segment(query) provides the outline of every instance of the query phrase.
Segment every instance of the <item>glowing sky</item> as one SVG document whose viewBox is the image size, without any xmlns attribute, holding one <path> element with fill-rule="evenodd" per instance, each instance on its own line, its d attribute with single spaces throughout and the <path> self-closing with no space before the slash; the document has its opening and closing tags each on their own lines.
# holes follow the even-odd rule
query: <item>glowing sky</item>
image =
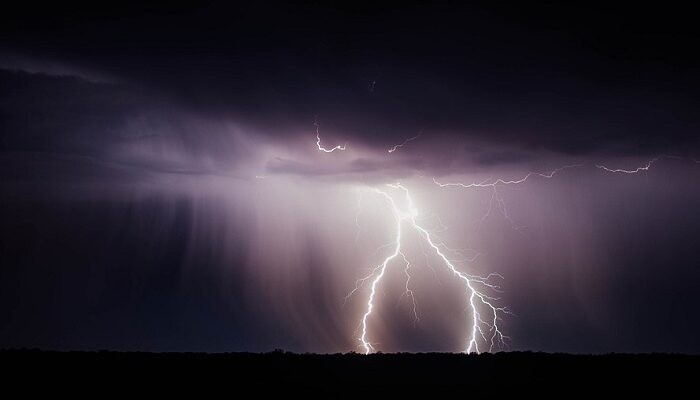
<svg viewBox="0 0 700 400">
<path fill-rule="evenodd" d="M 641 20 L 614 19 L 626 10 L 533 9 L 451 5 L 337 9 L 321 6 L 236 7 L 209 2 L 202 6 L 150 11 L 139 6 L 68 11 L 16 9 L 1 18 L 0 66 L 0 347 L 35 347 L 65 349 L 256 351 L 280 348 L 298 351 L 363 351 L 357 340 L 370 289 L 367 281 L 348 297 L 360 280 L 392 254 L 398 225 L 383 192 L 402 210 L 411 210 L 399 189 L 409 189 L 417 216 L 404 217 L 402 252 L 388 265 L 368 326 L 373 346 L 382 351 L 462 351 L 471 325 L 463 285 L 430 247 L 419 223 L 466 274 L 497 275 L 499 304 L 513 311 L 499 322 L 511 349 L 578 352 L 637 351 L 700 352 L 698 310 L 700 213 L 697 60 L 686 51 L 697 44 L 698 32 L 680 16 L 642 9 Z M 410 293 L 406 286 L 405 259 L 410 262 Z"/>
</svg>

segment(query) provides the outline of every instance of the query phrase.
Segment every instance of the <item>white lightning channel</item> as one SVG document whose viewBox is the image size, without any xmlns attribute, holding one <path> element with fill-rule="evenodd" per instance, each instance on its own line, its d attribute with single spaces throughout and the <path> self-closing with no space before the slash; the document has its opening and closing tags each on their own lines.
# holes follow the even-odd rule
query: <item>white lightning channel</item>
<svg viewBox="0 0 700 400">
<path fill-rule="evenodd" d="M 362 317 L 361 326 L 362 332 L 359 339 L 363 347 L 366 355 L 375 350 L 367 338 L 367 321 L 372 312 L 374 307 L 374 303 L 377 287 L 385 273 L 389 262 L 398 256 L 401 251 L 402 224 L 404 217 L 390 196 L 383 192 L 377 190 L 377 192 L 384 196 L 391 206 L 393 215 L 396 219 L 397 227 L 394 251 L 378 266 L 373 270 L 372 275 L 378 272 L 372 281 L 370 294 L 367 303 L 366 311 Z"/>
<path fill-rule="evenodd" d="M 499 285 L 492 283 L 492 278 L 504 279 L 501 275 L 493 273 L 486 276 L 471 275 L 461 271 L 455 264 L 473 261 L 479 254 L 459 260 L 450 258 L 445 252 L 459 252 L 434 239 L 432 233 L 417 222 L 418 212 L 407 188 L 401 183 L 385 185 L 390 189 L 403 191 L 407 205 L 406 210 L 399 207 L 392 196 L 386 191 L 375 188 L 375 192 L 384 198 L 389 206 L 396 223 L 396 235 L 394 241 L 379 248 L 393 247 L 393 251 L 366 276 L 358 280 L 353 290 L 346 296 L 346 300 L 361 288 L 365 282 L 371 280 L 370 293 L 366 303 L 366 308 L 361 320 L 361 333 L 358 339 L 366 355 L 376 350 L 368 338 L 368 320 L 372 315 L 376 302 L 376 293 L 392 261 L 400 256 L 405 262 L 404 273 L 406 277 L 404 294 L 412 299 L 414 322 L 418 322 L 417 306 L 413 291 L 410 286 L 412 265 L 402 249 L 403 231 L 404 225 L 414 229 L 433 252 L 454 276 L 463 282 L 470 315 L 470 323 L 464 352 L 469 353 L 503 348 L 510 338 L 504 334 L 499 325 L 502 315 L 511 313 L 507 308 L 497 304 L 500 299 L 490 293 L 502 293 Z M 495 208 L 513 224 L 504 201 L 497 188 L 508 186 L 524 184 L 532 178 L 552 179 L 563 170 L 582 167 L 582 163 L 557 168 L 547 173 L 531 172 L 519 179 L 490 178 L 480 182 L 466 183 L 445 183 L 433 178 L 433 182 L 441 188 L 454 187 L 472 189 L 485 188 L 493 190 L 488 209 L 482 220 L 490 215 Z M 675 156 L 659 156 L 634 169 L 615 169 L 599 164 L 594 166 L 604 171 L 612 173 L 633 174 L 649 171 L 653 164 L 662 158 L 686 158 Z M 416 139 L 419 135 L 389 149 L 390 154 L 408 142 Z M 428 255 L 424 250 L 427 265 L 436 272 L 430 264 Z M 689 159 L 696 163 L 700 163 L 698 159 Z M 440 221 L 439 226 L 445 227 Z"/>
<path fill-rule="evenodd" d="M 685 161 L 697 163 L 700 163 L 700 160 L 692 158 L 676 155 L 663 154 L 655 157 L 651 159 L 645 164 L 634 169 L 610 168 L 604 165 L 600 164 L 596 164 L 596 167 L 606 172 L 614 173 L 629 174 L 637 174 L 641 172 L 648 172 L 654 164 L 664 159 L 672 159 Z"/>
<path fill-rule="evenodd" d="M 338 145 L 330 149 L 325 147 L 321 145 L 320 130 L 320 125 L 316 119 L 314 122 L 314 124 L 316 132 L 316 145 L 318 150 L 323 152 L 330 153 L 331 153 L 337 150 L 340 151 L 345 151 L 346 149 L 347 143 L 343 145 Z"/>
<path fill-rule="evenodd" d="M 412 304 L 412 309 L 414 317 L 414 324 L 419 322 L 420 318 L 419 318 L 417 310 L 417 306 L 413 290 L 410 287 L 411 274 L 410 273 L 411 264 L 403 252 L 400 252 L 400 254 L 403 258 L 403 259 L 406 264 L 404 271 L 404 275 L 406 276 L 405 286 L 405 290 L 404 294 L 411 300 Z"/>
<path fill-rule="evenodd" d="M 646 172 L 651 168 L 652 164 L 658 161 L 660 157 L 656 157 L 648 161 L 645 166 L 638 167 L 632 170 L 622 169 L 612 169 L 607 167 L 603 165 L 596 165 L 596 167 L 605 171 L 613 173 L 636 174 L 640 172 Z"/>
<path fill-rule="evenodd" d="M 408 210 L 402 210 L 396 203 L 390 194 L 378 189 L 374 190 L 388 202 L 397 225 L 393 252 L 367 276 L 358 281 L 355 288 L 350 294 L 354 293 L 363 282 L 373 277 L 369 295 L 361 322 L 361 333 L 359 340 L 366 355 L 376 350 L 368 338 L 368 320 L 374 309 L 377 289 L 383 278 L 391 261 L 401 255 L 406 263 L 404 272 L 407 276 L 405 294 L 412 297 L 414 316 L 417 322 L 416 302 L 409 285 L 410 281 L 410 263 L 401 249 L 402 239 L 402 228 L 404 223 L 416 230 L 454 276 L 463 281 L 471 315 L 471 322 L 464 352 L 481 352 L 480 341 L 484 342 L 490 352 L 497 347 L 501 349 L 509 338 L 502 331 L 498 325 L 502 315 L 511 312 L 506 308 L 495 304 L 499 299 L 486 293 L 490 291 L 500 292 L 500 287 L 490 282 L 493 277 L 502 277 L 497 274 L 490 274 L 485 277 L 463 273 L 455 265 L 455 261 L 450 259 L 445 253 L 441 245 L 434 240 L 430 232 L 418 224 L 417 220 L 418 212 L 407 188 L 400 184 L 392 184 L 389 188 L 403 191 L 408 205 Z"/>
<path fill-rule="evenodd" d="M 564 170 L 581 167 L 585 164 L 573 164 L 556 168 L 547 173 L 533 172 L 528 172 L 526 175 L 519 179 L 508 180 L 500 178 L 495 179 L 489 178 L 481 182 L 463 183 L 446 183 L 440 182 L 435 178 L 432 179 L 435 184 L 442 188 L 451 187 L 457 187 L 469 189 L 487 188 L 492 190 L 492 195 L 489 201 L 489 206 L 486 212 L 481 218 L 481 222 L 487 219 L 495 208 L 511 225 L 516 230 L 522 228 L 522 226 L 518 226 L 511 217 L 506 206 L 505 200 L 501 196 L 498 190 L 499 186 L 511 186 L 523 184 L 535 177 L 547 179 L 551 179 Z"/>
<path fill-rule="evenodd" d="M 419 138 L 420 138 L 421 134 L 420 132 L 418 135 L 405 139 L 402 143 L 398 144 L 397 144 L 393 146 L 387 150 L 389 154 L 390 154 L 405 146 L 408 143 Z"/>
<path fill-rule="evenodd" d="M 439 186 L 442 187 L 458 186 L 464 188 L 492 188 L 501 185 L 515 185 L 523 183 L 534 177 L 539 177 L 547 179 L 551 179 L 560 172 L 567 169 L 582 167 L 585 164 L 574 164 L 560 167 L 553 170 L 548 173 L 529 172 L 522 178 L 515 180 L 505 180 L 501 178 L 494 180 L 491 178 L 481 182 L 476 182 L 467 184 L 461 183 L 440 183 L 433 177 L 433 182 Z"/>
</svg>

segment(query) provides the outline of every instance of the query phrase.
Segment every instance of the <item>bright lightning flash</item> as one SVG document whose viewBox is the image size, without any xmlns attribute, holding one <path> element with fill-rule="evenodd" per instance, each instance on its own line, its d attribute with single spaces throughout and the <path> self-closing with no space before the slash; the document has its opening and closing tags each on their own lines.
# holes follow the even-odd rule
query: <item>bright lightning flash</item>
<svg viewBox="0 0 700 400">
<path fill-rule="evenodd" d="M 374 309 L 377 290 L 390 264 L 395 259 L 401 256 L 407 264 L 404 270 L 406 277 L 406 294 L 412 298 L 415 319 L 418 320 L 415 299 L 409 286 L 410 278 L 410 263 L 402 251 L 402 238 L 404 226 L 414 229 L 452 274 L 463 282 L 471 318 L 471 324 L 464 351 L 468 353 L 474 352 L 478 353 L 487 345 L 490 352 L 496 347 L 502 347 L 509 338 L 501 332 L 499 324 L 502 314 L 510 313 L 509 309 L 497 305 L 498 298 L 490 295 L 491 292 L 500 292 L 500 287 L 490 282 L 494 277 L 503 278 L 497 274 L 490 274 L 484 277 L 465 273 L 459 270 L 455 265 L 456 261 L 449 258 L 440 244 L 436 242 L 431 233 L 417 223 L 418 212 L 407 188 L 400 184 L 389 184 L 388 188 L 403 192 L 407 205 L 406 210 L 399 207 L 390 193 L 379 189 L 375 189 L 376 193 L 383 197 L 390 208 L 395 219 L 396 227 L 396 236 L 392 245 L 394 251 L 366 277 L 358 281 L 355 288 L 349 295 L 355 292 L 361 286 L 363 282 L 373 277 L 370 288 L 370 293 L 366 305 L 366 310 L 362 317 L 360 341 L 365 353 L 368 354 L 376 350 L 368 338 L 368 321 Z"/>
<path fill-rule="evenodd" d="M 490 294 L 501 292 L 500 287 L 492 282 L 493 278 L 504 279 L 501 275 L 494 273 L 484 276 L 473 275 L 460 271 L 454 264 L 466 261 L 474 261 L 478 253 L 474 257 L 463 260 L 451 259 L 445 252 L 455 252 L 441 242 L 436 242 L 432 233 L 418 223 L 418 211 L 407 188 L 401 184 L 386 184 L 387 191 L 375 188 L 374 191 L 384 199 L 389 207 L 395 220 L 396 234 L 394 241 L 379 248 L 392 247 L 393 251 L 366 276 L 357 281 L 353 290 L 346 296 L 346 300 L 362 287 L 365 282 L 371 280 L 370 292 L 361 321 L 361 333 L 358 339 L 366 355 L 376 350 L 369 339 L 368 322 L 375 308 L 377 291 L 390 265 L 400 256 L 405 263 L 404 273 L 406 277 L 404 294 L 411 299 L 415 323 L 419 321 L 416 302 L 413 291 L 410 286 L 412 265 L 403 251 L 402 244 L 404 229 L 413 229 L 450 272 L 463 283 L 470 315 L 470 322 L 464 352 L 469 353 L 503 348 L 510 338 L 503 333 L 499 325 L 502 315 L 511 313 L 508 308 L 498 305 L 500 299 Z M 466 183 L 442 183 L 433 177 L 433 182 L 441 188 L 454 187 L 469 189 L 489 189 L 493 191 L 486 214 L 482 217 L 482 221 L 490 215 L 495 207 L 517 229 L 509 214 L 498 188 L 523 184 L 534 178 L 551 179 L 564 170 L 583 167 L 583 163 L 556 168 L 548 173 L 528 172 L 523 178 L 510 180 L 490 178 L 480 182 Z M 687 159 L 683 157 L 665 155 L 653 158 L 644 165 L 633 169 L 614 169 L 599 164 L 594 166 L 603 171 L 610 173 L 635 174 L 649 171 L 653 164 L 663 158 Z M 406 208 L 400 207 L 395 200 L 396 192 L 403 193 Z M 410 141 L 417 139 L 418 135 L 390 148 L 387 152 L 392 153 Z M 432 269 L 430 264 L 426 253 L 426 263 Z M 697 164 L 700 160 L 692 159 Z"/>
</svg>

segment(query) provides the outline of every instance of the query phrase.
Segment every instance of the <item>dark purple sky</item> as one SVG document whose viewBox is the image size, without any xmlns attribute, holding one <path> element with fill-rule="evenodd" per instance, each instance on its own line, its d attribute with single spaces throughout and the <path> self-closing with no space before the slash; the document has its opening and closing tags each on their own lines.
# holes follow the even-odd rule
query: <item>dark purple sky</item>
<svg viewBox="0 0 700 400">
<path fill-rule="evenodd" d="M 515 313 L 502 321 L 514 350 L 582 352 L 700 352 L 698 241 L 700 234 L 700 171 L 698 27 L 691 12 L 667 3 L 664 9 L 572 3 L 565 6 L 422 4 L 324 6 L 315 3 L 242 5 L 207 2 L 196 6 L 118 3 L 96 6 L 15 7 L 0 15 L 0 347 L 67 349 L 254 351 L 274 349 L 329 352 L 357 350 L 356 331 L 366 298 L 366 287 L 344 303 L 356 280 L 382 260 L 393 235 L 391 217 L 372 189 L 401 180 L 411 191 L 426 226 L 449 248 L 472 248 L 481 257 L 464 268 L 473 273 L 498 272 L 504 276 L 502 300 Z M 462 296 L 449 273 L 431 271 L 440 261 L 423 255 L 419 238 L 406 237 L 407 253 L 416 264 L 415 291 L 422 322 L 414 324 L 401 289 L 401 265 L 394 266 L 370 326 L 379 349 L 386 351 L 461 351 L 467 321 Z M 492 188 L 441 188 L 432 182 L 481 182 L 489 178 L 513 179 L 571 164 L 581 165 L 555 175 L 497 189 L 503 207 L 483 218 L 494 203 Z M 347 144 L 347 151 L 318 152 L 314 120 L 325 147 Z M 633 170 L 657 157 L 648 170 L 633 174 L 608 172 L 595 166 Z M 386 150 L 415 136 L 393 154 Z"/>
</svg>

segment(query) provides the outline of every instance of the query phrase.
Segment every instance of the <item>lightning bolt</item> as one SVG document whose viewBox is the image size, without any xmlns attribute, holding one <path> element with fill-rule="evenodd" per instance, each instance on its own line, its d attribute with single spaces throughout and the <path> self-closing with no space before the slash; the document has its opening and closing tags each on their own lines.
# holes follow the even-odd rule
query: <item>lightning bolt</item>
<svg viewBox="0 0 700 400">
<path fill-rule="evenodd" d="M 700 160 L 693 158 L 686 157 L 675 155 L 662 154 L 651 159 L 644 165 L 632 169 L 610 168 L 606 166 L 601 164 L 597 164 L 596 167 L 606 172 L 614 173 L 631 174 L 637 174 L 641 172 L 648 172 L 654 164 L 658 162 L 663 159 L 671 159 L 687 161 L 696 163 L 696 164 L 700 163 Z"/>
<path fill-rule="evenodd" d="M 496 179 L 490 178 L 480 182 L 464 183 L 441 183 L 435 178 L 432 179 L 435 184 L 442 188 L 451 187 L 457 187 L 469 189 L 485 189 L 484 188 L 492 190 L 492 195 L 489 201 L 489 206 L 486 212 L 481 218 L 481 222 L 485 221 L 492 213 L 495 208 L 505 219 L 509 221 L 512 227 L 517 230 L 523 227 L 517 225 L 510 215 L 507 208 L 505 201 L 499 192 L 499 187 L 504 186 L 511 186 L 523 184 L 533 178 L 551 179 L 564 170 L 583 167 L 585 164 L 573 164 L 556 168 L 547 173 L 533 172 L 529 172 L 520 179 L 507 180 L 500 178 Z"/>
<path fill-rule="evenodd" d="M 643 171 L 646 172 L 651 168 L 652 164 L 658 161 L 660 157 L 656 157 L 648 161 L 646 165 L 637 168 L 633 170 L 619 169 L 612 169 L 607 167 L 603 165 L 596 165 L 596 167 L 605 171 L 613 173 L 636 174 Z"/>
<path fill-rule="evenodd" d="M 462 282 L 470 315 L 464 352 L 469 353 L 502 349 L 510 338 L 504 334 L 499 324 L 504 314 L 511 314 L 508 308 L 498 304 L 500 299 L 492 294 L 501 292 L 501 287 L 493 282 L 493 278 L 504 279 L 500 274 L 493 273 L 483 276 L 469 274 L 460 270 L 455 264 L 474 261 L 480 254 L 475 252 L 473 256 L 458 260 L 449 257 L 447 253 L 463 253 L 448 247 L 442 242 L 436 241 L 432 232 L 419 224 L 418 219 L 419 213 L 407 188 L 400 183 L 385 185 L 385 189 L 374 188 L 375 193 L 383 198 L 391 211 L 396 227 L 394 241 L 379 248 L 392 247 L 392 251 L 380 264 L 371 269 L 370 273 L 357 281 L 353 290 L 346 296 L 346 300 L 361 288 L 367 281 L 371 281 L 370 292 L 366 302 L 366 307 L 360 323 L 361 330 L 358 340 L 366 355 L 373 352 L 375 348 L 369 338 L 368 323 L 373 314 L 377 300 L 377 291 L 388 270 L 397 258 L 403 259 L 405 266 L 403 270 L 405 280 L 404 295 L 410 298 L 415 324 L 419 321 L 416 299 L 410 285 L 412 264 L 403 251 L 402 243 L 405 229 L 413 229 L 422 240 L 421 244 L 426 260 L 426 265 L 435 271 L 430 264 L 428 250 L 437 257 L 452 275 Z M 564 170 L 583 167 L 584 163 L 561 166 L 548 172 L 530 172 L 518 179 L 489 178 L 480 182 L 464 183 L 445 183 L 433 178 L 432 182 L 441 188 L 456 187 L 468 189 L 490 189 L 492 193 L 488 209 L 482 221 L 496 210 L 513 223 L 498 188 L 524 184 L 534 178 L 552 179 Z M 611 173 L 634 174 L 649 171 L 652 166 L 662 158 L 687 159 L 677 156 L 662 156 L 651 159 L 645 164 L 634 169 L 615 169 L 596 163 L 595 168 Z M 402 192 L 407 206 L 402 209 L 395 200 L 395 191 Z M 391 153 L 419 135 L 389 149 Z M 440 228 L 446 230 L 444 224 L 436 217 Z M 698 159 L 688 159 L 697 164 Z"/>
<path fill-rule="evenodd" d="M 380 189 L 374 191 L 385 199 L 395 220 L 396 232 L 392 253 L 386 257 L 382 263 L 375 267 L 369 275 L 358 281 L 355 288 L 348 296 L 352 295 L 364 282 L 372 278 L 369 296 L 367 300 L 365 312 L 361 320 L 361 333 L 358 339 L 366 354 L 376 351 L 368 337 L 368 321 L 374 310 L 377 290 L 391 262 L 400 256 L 405 260 L 406 266 L 404 270 L 406 277 L 405 293 L 412 298 L 415 321 L 418 320 L 415 298 L 409 285 L 410 281 L 410 263 L 402 251 L 402 241 L 404 225 L 414 229 L 446 267 L 454 276 L 463 282 L 471 317 L 471 322 L 464 352 L 469 353 L 482 351 L 481 342 L 491 351 L 497 347 L 502 347 L 509 338 L 501 330 L 498 323 L 502 315 L 510 313 L 507 308 L 496 305 L 499 298 L 489 295 L 490 292 L 500 292 L 500 287 L 490 282 L 493 277 L 503 278 L 497 274 L 490 274 L 484 277 L 465 273 L 459 270 L 454 264 L 459 261 L 449 259 L 440 243 L 436 242 L 431 233 L 417 223 L 418 211 L 407 188 L 401 183 L 385 185 L 390 189 L 402 191 L 408 204 L 407 209 L 401 209 L 390 194 Z"/>
<path fill-rule="evenodd" d="M 551 179 L 560 172 L 566 169 L 582 167 L 585 164 L 575 164 L 573 165 L 568 165 L 557 168 L 547 173 L 530 172 L 520 179 L 514 180 L 505 180 L 501 178 L 494 180 L 490 178 L 482 182 L 465 184 L 463 183 L 440 183 L 434 177 L 433 180 L 434 183 L 441 187 L 458 186 L 464 188 L 492 188 L 498 185 L 515 185 L 523 183 L 534 177 L 539 177 L 547 179 Z"/>
<path fill-rule="evenodd" d="M 419 138 L 422 134 L 420 133 L 415 136 L 406 139 L 401 143 L 393 146 L 387 150 L 389 154 L 390 154 L 405 146 L 408 143 Z"/>
<path fill-rule="evenodd" d="M 406 258 L 405 254 L 401 252 L 401 254 L 406 265 L 404 269 L 404 274 L 406 277 L 405 286 L 405 290 L 404 295 L 411 299 L 412 305 L 412 309 L 414 317 L 414 323 L 418 323 L 420 319 L 417 310 L 417 306 L 413 290 L 410 287 L 411 273 L 410 275 L 411 262 Z"/>
<path fill-rule="evenodd" d="M 362 198 L 358 192 L 357 199 L 357 211 L 355 215 L 355 221 L 356 231 L 355 238 L 355 242 L 356 244 L 359 240 L 361 232 L 361 226 L 359 222 L 359 219 L 362 212 Z"/>
<path fill-rule="evenodd" d="M 343 145 L 338 145 L 332 148 L 328 149 L 321 145 L 320 130 L 320 124 L 316 118 L 313 125 L 315 126 L 316 136 L 316 145 L 318 150 L 323 152 L 330 153 L 331 153 L 337 150 L 341 151 L 345 151 L 346 149 L 347 143 Z"/>
</svg>

